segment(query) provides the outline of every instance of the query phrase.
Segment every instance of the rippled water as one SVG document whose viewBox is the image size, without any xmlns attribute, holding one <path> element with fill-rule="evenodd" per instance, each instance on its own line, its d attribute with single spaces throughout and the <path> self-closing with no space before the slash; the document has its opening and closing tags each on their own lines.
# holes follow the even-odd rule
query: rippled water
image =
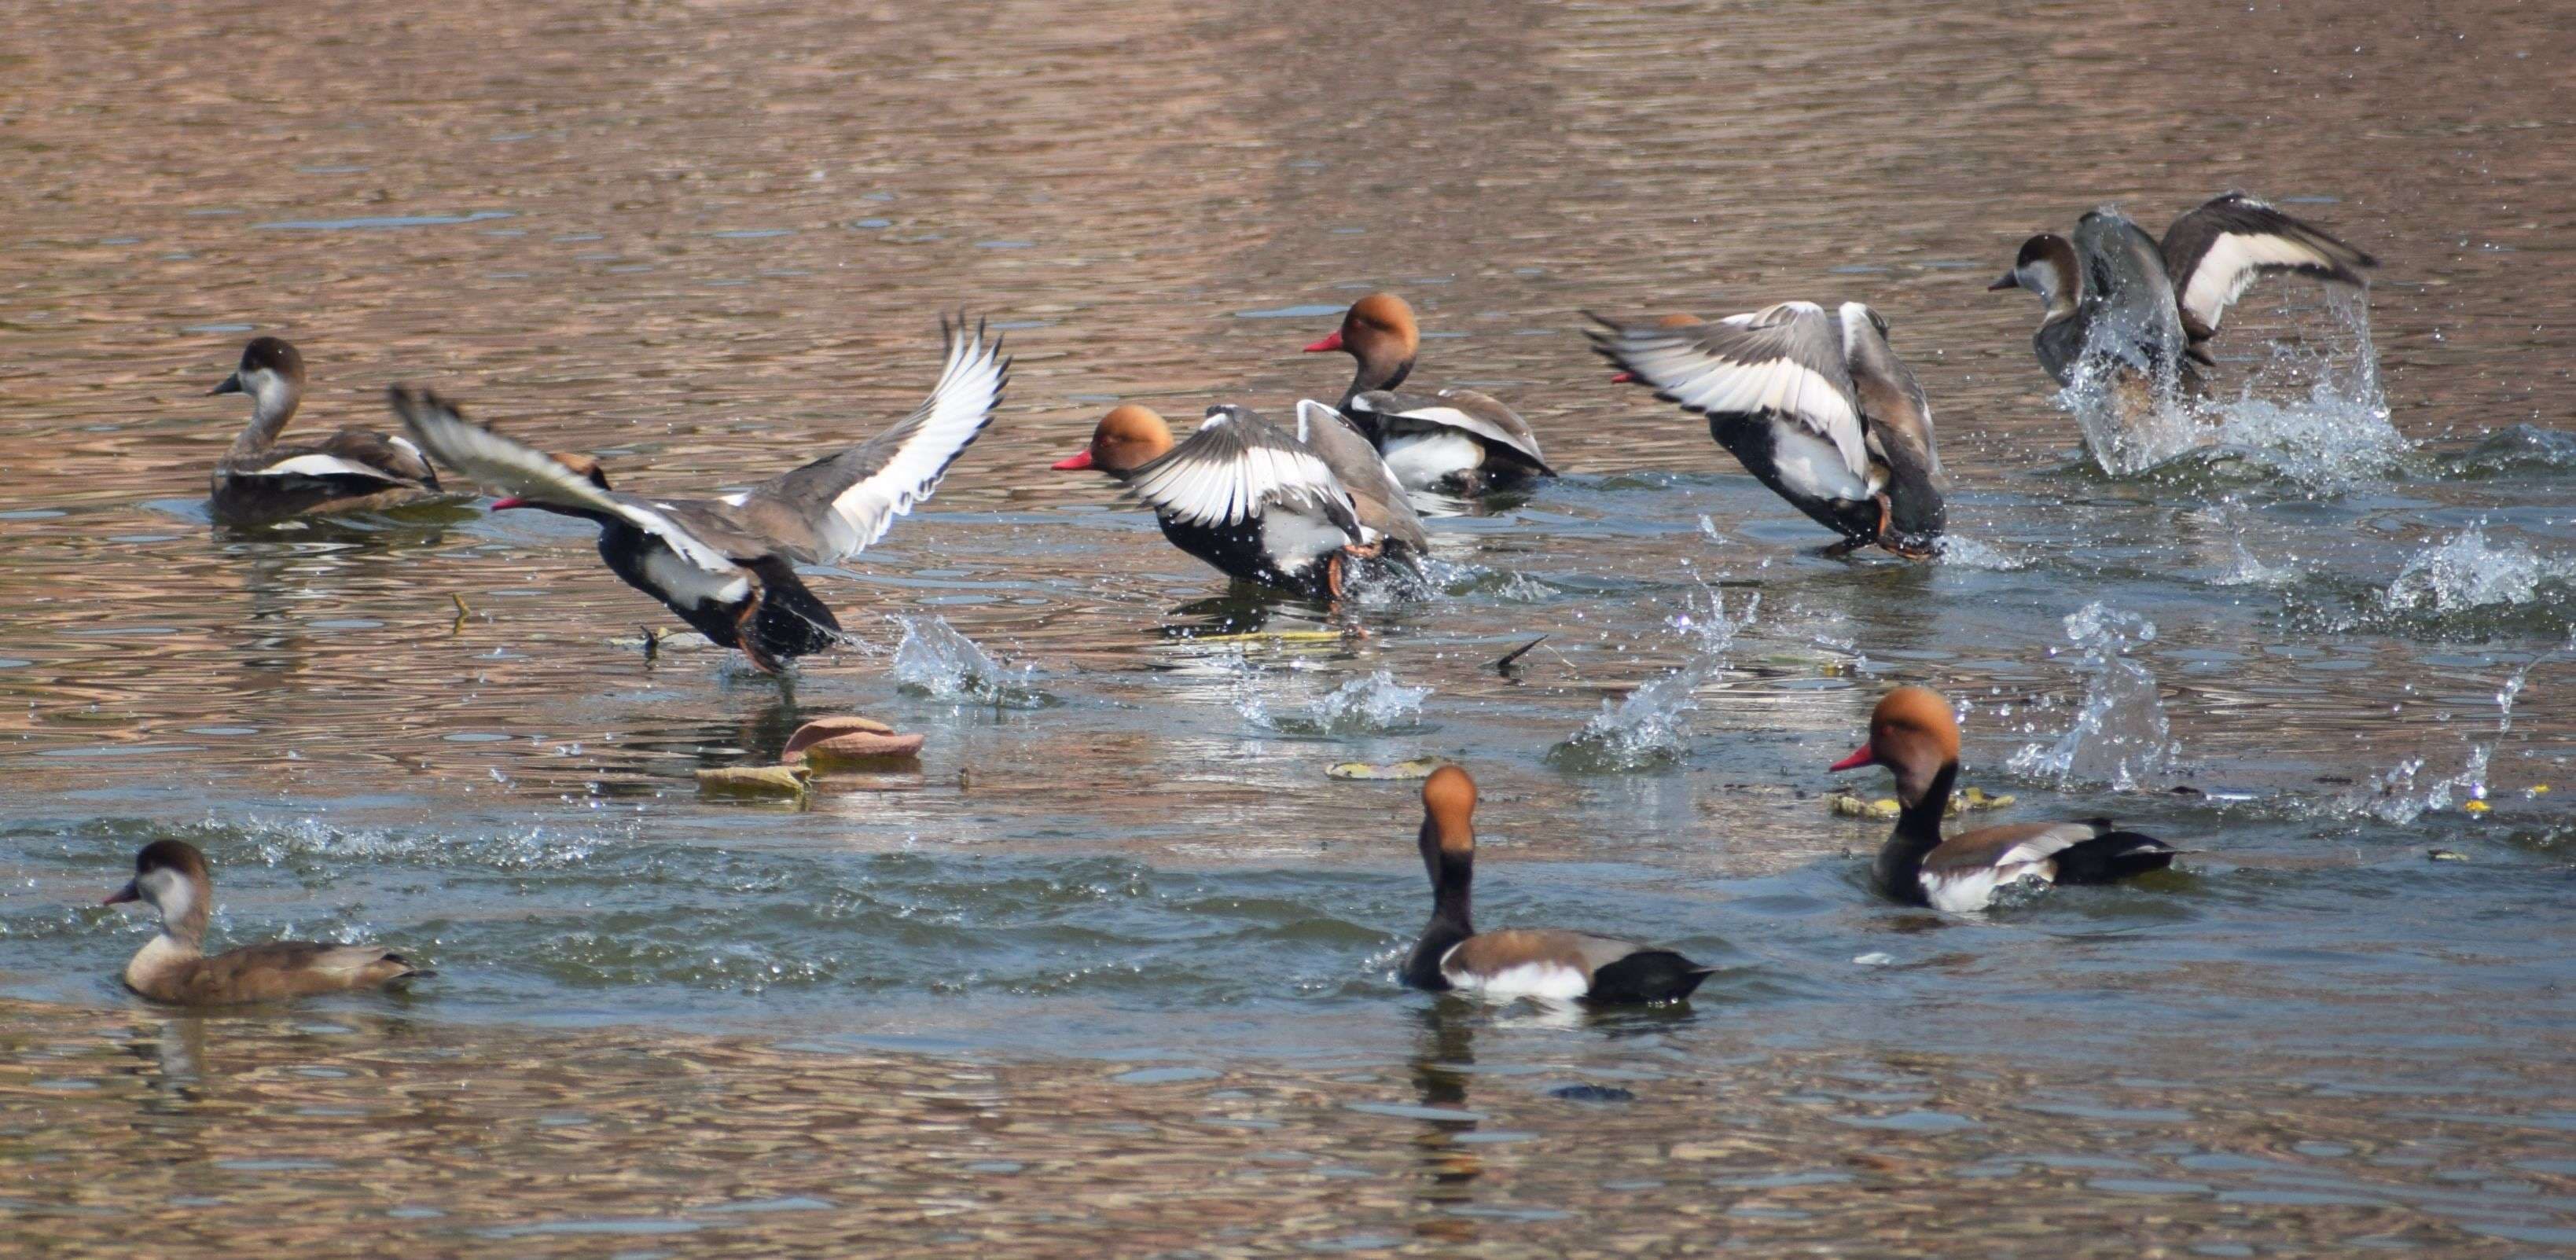
<svg viewBox="0 0 2576 1260">
<path fill-rule="evenodd" d="M 914 1252 L 1120 1240 L 1132 1250 L 1554 1249 L 1623 1232 L 1650 1254 L 1714 1240 L 1902 1251 L 1942 1237 L 2028 1253 L 2539 1253 L 2576 1247 L 2576 1146 L 2566 1092 L 2576 541 L 2564 71 L 2576 42 L 2544 5 L 2347 16 L 2175 6 L 1380 6 L 1373 31 L 1325 8 L 658 6 L 552 12 L 469 3 L 426 10 L 232 5 L 23 9 L 0 148 L 10 253 L 0 425 L 1 646 L 0 1207 L 59 1251 L 145 1239 L 298 1246 L 359 1231 L 430 1254 L 794 1249 L 871 1227 Z M 994 317 L 1020 357 L 1006 408 L 926 508 L 849 566 L 810 577 L 858 640 L 779 685 L 681 640 L 642 650 L 663 614 L 599 567 L 578 521 L 457 506 L 245 535 L 207 524 L 202 477 L 244 417 L 203 394 L 256 332 L 297 340 L 318 385 L 298 429 L 380 423 L 383 385 L 418 380 L 647 490 L 737 488 L 902 415 L 931 380 L 941 311 Z M 1112 402 L 1285 404 L 1342 388 L 1348 361 L 1296 352 L 1379 286 L 1423 313 L 1423 380 L 1488 389 L 1524 412 L 1568 477 L 1494 513 L 1434 518 L 1435 593 L 1364 598 L 1353 638 L 1317 609 L 1236 600 L 1095 478 L 1048 472 Z M 1606 382 L 1577 312 L 1740 311 L 1790 297 L 1869 300 L 1931 393 L 1956 493 L 1940 562 L 1825 559 L 1815 529 L 1727 465 L 1697 422 Z M 1982 292 L 2023 236 L 2112 201 L 2151 226 L 2231 185 L 2281 200 L 2383 258 L 2365 318 L 2291 282 L 2257 288 L 2223 334 L 2197 452 L 2124 476 L 2102 472 L 2030 354 L 2027 295 Z M 1862 861 L 1884 830 L 1821 802 L 1878 692 L 1932 684 L 1967 704 L 1968 781 L 2018 799 L 1999 821 L 2106 812 L 2199 851 L 2183 873 L 1947 921 L 1872 903 Z M 1391 973 L 1426 911 L 1410 782 L 1328 779 L 1327 765 L 1462 759 L 1483 781 L 1483 917 L 1621 929 L 1724 966 L 1688 1010 L 1573 1021 L 1407 996 Z M 411 996 L 197 1021 L 150 1011 L 112 981 L 148 928 L 96 905 L 141 843 L 169 835 L 213 855 L 220 936 L 386 940 L 441 971 Z M 857 711 L 930 736 L 918 772 L 831 776 L 802 808 L 702 801 L 692 770 L 768 759 L 802 719 Z M 578 1166 L 632 1170 L 617 1186 L 532 1181 Z M 1556 1098 L 1573 1083 L 1629 1090 L 1630 1103 Z"/>
</svg>

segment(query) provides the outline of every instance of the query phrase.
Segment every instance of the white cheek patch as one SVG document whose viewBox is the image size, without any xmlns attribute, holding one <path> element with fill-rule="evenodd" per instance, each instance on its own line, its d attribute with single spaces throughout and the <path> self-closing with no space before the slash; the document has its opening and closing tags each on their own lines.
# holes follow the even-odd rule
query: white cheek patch
<svg viewBox="0 0 2576 1260">
<path fill-rule="evenodd" d="M 1453 475 L 1479 468 L 1484 460 L 1484 448 L 1470 436 L 1454 430 L 1436 430 L 1428 432 L 1389 437 L 1383 452 L 1385 463 L 1400 483 L 1410 487 L 1428 486 Z"/>
<path fill-rule="evenodd" d="M 140 890 L 150 903 L 160 910 L 165 921 L 185 919 L 195 907 L 196 898 L 193 886 L 170 869 L 162 868 L 139 880 Z"/>
<path fill-rule="evenodd" d="M 1444 958 L 1443 975 L 1455 989 L 1495 1000 L 1533 998 L 1554 1001 L 1575 1001 L 1589 992 L 1590 980 L 1581 970 L 1561 964 L 1540 962 L 1523 963 L 1489 974 L 1449 969 Z"/>
</svg>

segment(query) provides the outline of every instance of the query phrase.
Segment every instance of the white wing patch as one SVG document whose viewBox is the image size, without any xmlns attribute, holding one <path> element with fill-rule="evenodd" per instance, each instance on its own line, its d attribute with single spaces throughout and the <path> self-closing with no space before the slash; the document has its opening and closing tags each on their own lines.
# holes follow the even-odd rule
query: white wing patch
<svg viewBox="0 0 2576 1260">
<path fill-rule="evenodd" d="M 2339 265 L 2338 260 L 2292 237 L 2270 234 L 2225 234 L 2214 240 L 2185 281 L 2179 305 L 2203 328 L 2216 328 L 2224 311 L 2254 283 L 2263 268 L 2311 266 L 2330 269 Z"/>
<path fill-rule="evenodd" d="M 393 482 L 399 479 L 386 471 L 336 456 L 320 454 L 308 454 L 291 457 L 256 469 L 234 469 L 234 475 L 249 476 L 361 477 L 380 481 Z"/>
<path fill-rule="evenodd" d="M 1803 495 L 1813 498 L 1843 501 L 1857 501 L 1869 498 L 1875 490 L 1866 477 L 1847 466 L 1839 448 L 1792 422 L 1774 418 L 1774 469 L 1785 485 Z"/>
<path fill-rule="evenodd" d="M 1687 337 L 1667 335 L 1645 343 L 1623 346 L 1621 365 L 1681 406 L 1706 413 L 1756 414 L 1767 411 L 1791 418 L 1834 445 L 1845 467 L 1856 480 L 1867 466 L 1864 432 L 1856 409 L 1841 385 L 1785 356 L 1746 364 L 1709 354 Z M 1771 312 L 1736 314 L 1720 322 L 1748 326 Z M 1823 316 L 1822 308 L 1803 302 L 1781 304 L 1803 315 Z"/>
<path fill-rule="evenodd" d="M 1535 962 L 1518 964 L 1490 974 L 1450 969 L 1449 958 L 1456 952 L 1454 948 L 1442 958 L 1441 973 L 1456 990 L 1495 1000 L 1530 998 L 1568 1002 L 1583 998 L 1590 990 L 1590 978 L 1581 970 L 1560 964 Z"/>
<path fill-rule="evenodd" d="M 1271 445 L 1251 444 L 1236 459 L 1190 459 L 1185 447 L 1180 458 L 1168 458 L 1131 483 L 1130 491 L 1159 514 L 1185 523 L 1213 526 L 1233 525 L 1260 515 L 1272 503 L 1290 500 L 1309 502 L 1337 501 L 1353 512 L 1347 492 L 1319 457 L 1305 450 L 1286 450 Z M 1212 416 L 1199 431 L 1203 433 L 1227 423 L 1227 416 Z"/>
<path fill-rule="evenodd" d="M 985 340 L 981 329 L 970 332 L 961 327 L 951 342 L 944 370 L 921 411 L 927 417 L 878 472 L 836 495 L 820 534 L 829 545 L 820 562 L 835 564 L 883 538 L 895 518 L 909 513 L 918 503 L 929 498 L 955 458 L 990 422 L 1007 376 L 1008 362 L 1000 356 L 1000 339 Z"/>
</svg>

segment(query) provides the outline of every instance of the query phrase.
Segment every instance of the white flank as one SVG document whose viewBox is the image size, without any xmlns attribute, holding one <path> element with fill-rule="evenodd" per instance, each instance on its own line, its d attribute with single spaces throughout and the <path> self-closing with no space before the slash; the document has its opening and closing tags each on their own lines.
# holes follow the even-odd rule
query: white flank
<svg viewBox="0 0 2576 1260">
<path fill-rule="evenodd" d="M 1429 486 L 1453 475 L 1480 467 L 1486 455 L 1483 446 L 1464 433 L 1453 429 L 1389 436 L 1383 452 L 1385 464 L 1403 486 L 1418 488 Z"/>
<path fill-rule="evenodd" d="M 655 547 L 642 552 L 641 573 L 654 588 L 671 602 L 685 606 L 713 605 L 721 608 L 737 604 L 752 594 L 752 584 L 742 571 L 729 565 L 720 571 L 703 568 L 666 549 Z"/>
<path fill-rule="evenodd" d="M 1285 572 L 1294 573 L 1353 541 L 1349 534 L 1317 511 L 1302 504 L 1281 504 L 1261 515 L 1262 547 L 1275 566 Z"/>
<path fill-rule="evenodd" d="M 234 475 L 249 476 L 361 477 L 381 481 L 391 482 L 397 479 L 386 471 L 335 456 L 316 454 L 308 454 L 293 457 L 255 469 L 236 469 Z"/>
<path fill-rule="evenodd" d="M 1774 468 L 1785 485 L 1806 497 L 1853 502 L 1870 497 L 1873 491 L 1865 477 L 1845 464 L 1840 449 L 1786 419 L 1774 419 Z"/>
<path fill-rule="evenodd" d="M 1450 968 L 1444 955 L 1441 973 L 1456 990 L 1495 1000 L 1533 998 L 1556 1001 L 1572 1001 L 1584 997 L 1589 992 L 1590 980 L 1581 970 L 1559 964 L 1533 962 L 1516 965 L 1488 975 Z"/>
<path fill-rule="evenodd" d="M 1968 913 L 1986 909 L 1998 888 L 2026 879 L 2045 884 L 2053 883 L 2054 863 L 2043 861 L 1976 868 L 1950 875 L 1923 874 L 1920 882 L 1932 908 L 1950 913 Z"/>
</svg>

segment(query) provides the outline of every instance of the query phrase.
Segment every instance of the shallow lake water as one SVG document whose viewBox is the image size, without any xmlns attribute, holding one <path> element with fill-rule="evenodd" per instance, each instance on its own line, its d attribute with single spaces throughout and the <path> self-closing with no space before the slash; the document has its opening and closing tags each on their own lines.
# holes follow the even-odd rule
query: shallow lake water
<svg viewBox="0 0 2576 1260">
<path fill-rule="evenodd" d="M 548 12 L 471 0 L 444 6 L 22 6 L 0 126 L 7 257 L 0 404 L 0 1229 L 37 1256 L 135 1249 L 442 1255 L 964 1254 L 1684 1253 L 2531 1256 L 2576 1251 L 2576 966 L 2576 508 L 2576 223 L 2566 24 L 2546 6 L 1604 5 L 629 5 Z M 903 415 L 935 375 L 939 315 L 989 315 L 1018 356 L 1006 406 L 926 507 L 849 565 L 808 575 L 856 640 L 778 683 L 710 651 L 640 648 L 668 616 L 603 569 L 580 522 L 457 505 L 251 533 L 209 524 L 203 477 L 245 416 L 205 391 L 257 333 L 297 341 L 317 384 L 295 430 L 383 424 L 382 387 L 420 381 L 549 448 L 597 452 L 624 486 L 689 494 L 744 486 Z M 1174 414 L 1339 394 L 1349 360 L 1296 352 L 1372 288 L 1405 293 L 1427 330 L 1418 379 L 1490 390 L 1527 416 L 1567 476 L 1524 498 L 1433 521 L 1437 591 L 1346 612 L 1235 597 L 1097 478 L 1049 471 L 1118 400 Z M 1580 313 L 1735 312 L 1790 298 L 1870 301 L 1930 392 L 1955 496 L 1941 560 L 1840 559 L 1682 414 L 1607 380 Z M 2151 227 L 2230 186 L 2278 200 L 2382 258 L 2365 307 L 2267 282 L 2221 334 L 2207 455 L 2120 477 L 2096 469 L 2028 348 L 2036 304 L 1984 290 L 2025 236 L 2115 201 Z M 2108 814 L 2197 851 L 2173 874 L 1947 918 L 1872 901 L 1863 874 L 1886 825 L 1831 812 L 1832 775 L 1879 693 L 1913 681 L 1966 701 L 1966 781 L 2016 800 L 1997 821 Z M 1723 968 L 1686 1008 L 1583 1017 L 1421 998 L 1392 977 L 1426 911 L 1414 784 L 1329 779 L 1327 766 L 1432 756 L 1480 778 L 1480 922 L 1587 926 L 1665 942 Z M 152 1008 L 113 979 L 150 927 L 98 902 L 157 837 L 189 839 L 215 863 L 218 937 L 385 941 L 439 970 L 410 993 L 198 1018 Z M 802 719 L 857 711 L 929 735 L 918 772 L 828 778 L 802 810 L 702 800 L 693 770 L 767 760 Z"/>
</svg>

